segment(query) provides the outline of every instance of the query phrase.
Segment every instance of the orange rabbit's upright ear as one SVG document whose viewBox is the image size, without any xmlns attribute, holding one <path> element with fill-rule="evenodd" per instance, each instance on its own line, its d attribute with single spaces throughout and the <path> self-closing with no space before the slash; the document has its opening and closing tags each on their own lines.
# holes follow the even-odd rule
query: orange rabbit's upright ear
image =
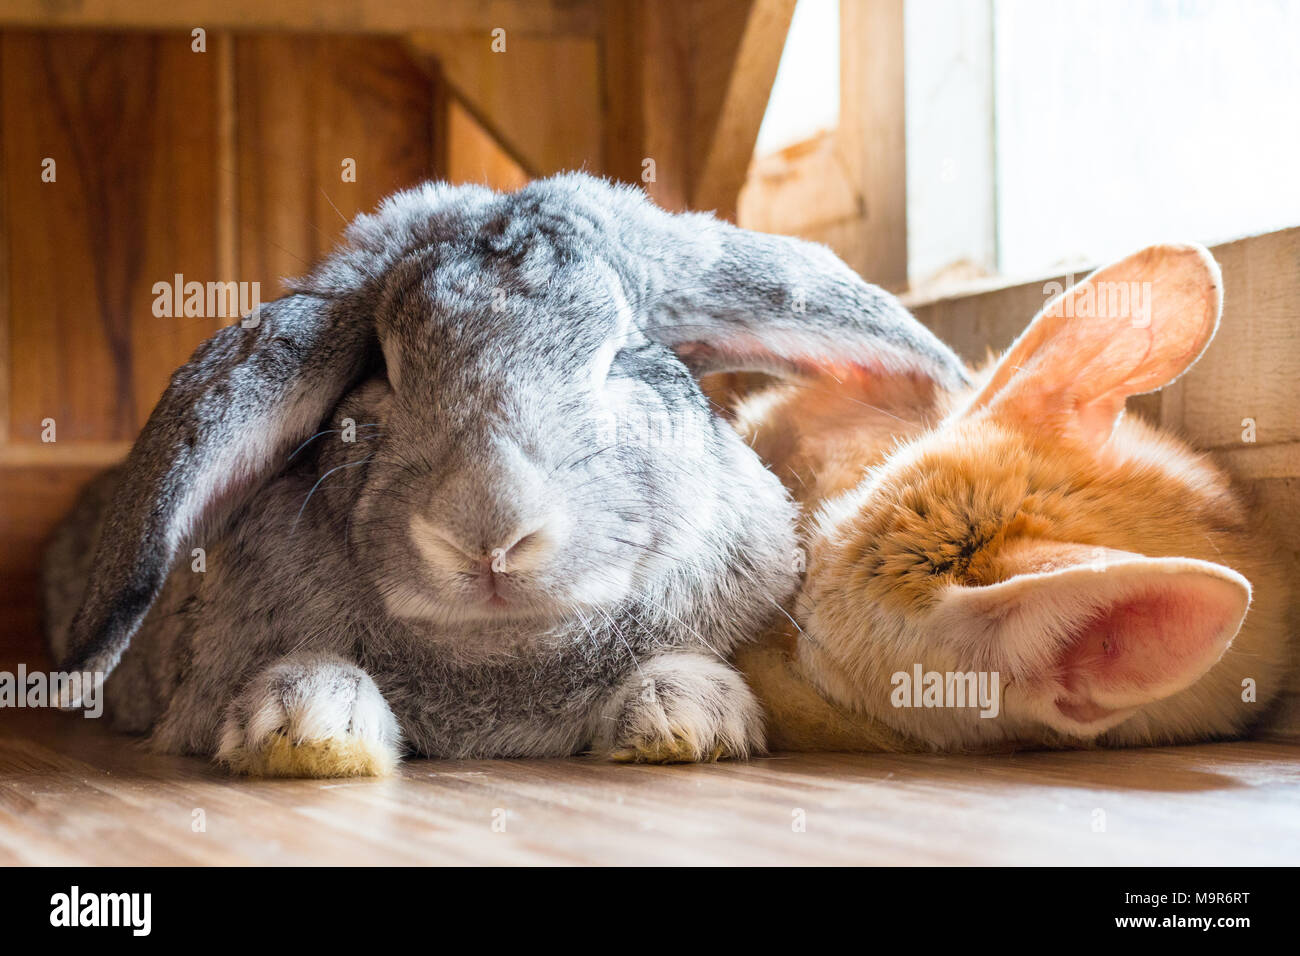
<svg viewBox="0 0 1300 956">
<path fill-rule="evenodd" d="M 967 414 L 988 413 L 1020 422 L 1037 429 L 1050 428 L 1062 436 L 1091 445 L 1107 441 L 1129 396 L 1155 390 L 1175 380 L 1197 360 L 1216 332 L 1222 301 L 1220 270 L 1207 250 L 1196 244 L 1151 246 L 1094 273 L 1051 300 L 999 362 L 992 377 L 967 410 Z"/>
</svg>

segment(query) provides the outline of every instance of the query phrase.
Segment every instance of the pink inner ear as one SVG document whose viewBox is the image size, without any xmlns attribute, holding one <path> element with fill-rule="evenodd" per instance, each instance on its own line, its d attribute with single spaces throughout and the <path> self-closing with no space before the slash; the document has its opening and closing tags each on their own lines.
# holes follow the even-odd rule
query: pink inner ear
<svg viewBox="0 0 1300 956">
<path fill-rule="evenodd" d="M 1127 397 L 1157 389 L 1174 380 L 1195 362 L 1215 333 L 1221 306 L 1219 269 L 1205 249 L 1192 245 L 1154 245 L 1096 272 L 1061 295 L 1039 314 L 998 364 L 988 382 L 968 408 L 971 413 L 986 409 L 1038 432 L 1056 432 L 1093 447 L 1109 439 Z"/>
<path fill-rule="evenodd" d="M 1227 643 L 1222 636 L 1233 624 L 1234 607 L 1209 593 L 1191 589 L 1157 590 L 1112 605 L 1082 628 L 1058 659 L 1058 681 L 1065 692 L 1055 703 L 1064 716 L 1085 723 L 1102 719 L 1116 710 L 1162 698 L 1192 684 L 1218 659 Z"/>
<path fill-rule="evenodd" d="M 776 373 L 808 375 L 825 375 L 835 378 L 873 377 L 896 374 L 879 361 L 866 363 L 843 360 L 832 361 L 824 358 L 801 354 L 796 350 L 776 352 L 764 347 L 763 341 L 754 336 L 736 335 L 723 342 L 688 341 L 675 344 L 673 348 L 685 364 L 698 374 L 708 373 L 720 367 L 728 367 L 736 371 L 748 369 Z"/>
<path fill-rule="evenodd" d="M 847 401 L 890 407 L 918 408 L 931 406 L 935 400 L 936 384 L 928 374 L 916 370 L 892 368 L 880 361 L 830 360 L 793 353 L 780 355 L 763 350 L 757 338 L 736 337 L 725 343 L 716 345 L 702 342 L 686 342 L 673 346 L 678 355 L 696 375 L 709 374 L 720 368 L 761 371 L 771 374 L 819 380 L 815 387 L 845 396 Z"/>
</svg>

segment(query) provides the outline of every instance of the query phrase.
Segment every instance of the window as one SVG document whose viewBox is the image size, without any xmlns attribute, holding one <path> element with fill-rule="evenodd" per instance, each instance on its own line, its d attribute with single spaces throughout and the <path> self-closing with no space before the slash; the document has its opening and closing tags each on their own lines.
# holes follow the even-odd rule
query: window
<svg viewBox="0 0 1300 956">
<path fill-rule="evenodd" d="M 1021 277 L 1092 263 L 1158 239 L 1187 238 L 1213 242 L 1300 223 L 1300 54 L 1300 4 L 1271 0 L 895 0 L 902 3 L 906 187 L 907 275 L 914 288 L 994 274 Z M 826 113 L 829 62 L 850 74 L 856 50 L 840 48 L 841 5 L 833 0 L 801 0 L 756 151 L 756 168 L 782 148 L 788 164 L 800 152 L 795 142 L 836 121 Z M 761 197 L 750 195 L 741 210 L 761 208 Z M 842 0 L 849 5 L 890 0 Z M 861 227 L 872 229 L 869 207 Z"/>
</svg>

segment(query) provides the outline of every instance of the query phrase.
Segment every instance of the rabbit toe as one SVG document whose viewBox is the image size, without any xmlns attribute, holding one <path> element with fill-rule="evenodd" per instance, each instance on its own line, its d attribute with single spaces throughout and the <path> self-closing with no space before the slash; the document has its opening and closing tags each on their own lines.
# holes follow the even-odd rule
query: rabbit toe
<svg viewBox="0 0 1300 956">
<path fill-rule="evenodd" d="M 357 666 L 329 656 L 308 656 L 283 660 L 256 678 L 230 708 L 222 730 L 217 760 L 234 772 L 256 776 L 297 777 L 386 776 L 396 768 L 400 735 L 394 716 L 371 678 Z"/>
<path fill-rule="evenodd" d="M 762 717 L 759 705 L 740 675 L 724 664 L 691 653 L 665 655 L 644 665 L 624 689 L 623 696 L 615 701 L 605 722 L 613 728 L 607 748 L 609 759 L 619 762 L 658 763 L 710 762 L 725 758 L 743 759 L 763 749 Z"/>
</svg>

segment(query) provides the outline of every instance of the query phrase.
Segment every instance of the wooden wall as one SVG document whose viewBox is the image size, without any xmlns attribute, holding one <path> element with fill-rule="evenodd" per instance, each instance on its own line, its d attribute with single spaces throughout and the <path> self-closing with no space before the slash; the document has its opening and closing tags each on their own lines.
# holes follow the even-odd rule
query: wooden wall
<svg viewBox="0 0 1300 956">
<path fill-rule="evenodd" d="M 739 223 L 758 230 L 798 236 L 826 244 L 856 270 L 876 284 L 896 292 L 907 287 L 907 204 L 904 114 L 903 0 L 872 0 L 859 2 L 840 3 L 840 114 L 838 127 L 755 162 L 738 200 Z"/>
<path fill-rule="evenodd" d="M 335 243 L 346 221 L 393 190 L 437 174 L 433 76 L 415 64 L 399 39 L 389 37 L 208 34 L 205 52 L 194 52 L 187 32 L 106 33 L 5 30 L 0 40 L 0 336 L 0 658 L 31 642 L 35 629 L 36 559 L 46 533 L 88 476 L 124 455 L 172 373 L 201 341 L 230 318 L 155 317 L 153 285 L 181 273 L 186 280 L 259 282 L 264 301 L 279 295 L 281 277 L 300 273 Z M 355 182 L 344 181 L 342 163 L 355 161 Z M 41 440 L 48 419 L 55 421 L 55 442 Z M 41 180 L 45 160 L 54 160 L 54 181 Z"/>
</svg>

